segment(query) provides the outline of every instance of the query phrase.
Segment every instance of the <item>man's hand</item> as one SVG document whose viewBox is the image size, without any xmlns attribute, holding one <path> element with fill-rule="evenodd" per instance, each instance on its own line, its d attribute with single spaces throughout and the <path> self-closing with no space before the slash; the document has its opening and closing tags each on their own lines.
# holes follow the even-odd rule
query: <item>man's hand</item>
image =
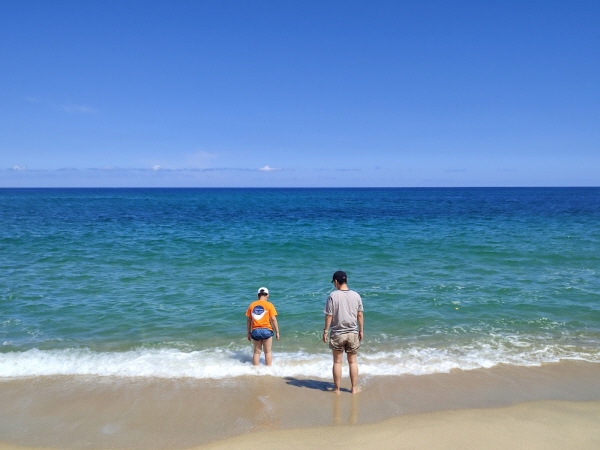
<svg viewBox="0 0 600 450">
<path fill-rule="evenodd" d="M 252 338 L 251 337 L 251 332 L 248 332 L 247 334 L 247 338 L 250 342 Z"/>
<path fill-rule="evenodd" d="M 363 339 L 363 332 L 361 331 L 360 330 L 358 334 L 359 340 L 360 343 Z"/>
<path fill-rule="evenodd" d="M 327 343 L 328 331 L 329 330 L 324 330 L 323 333 L 322 339 L 324 343 Z"/>
<path fill-rule="evenodd" d="M 280 338 L 280 334 L 277 330 L 276 335 L 276 339 L 279 340 Z"/>
</svg>

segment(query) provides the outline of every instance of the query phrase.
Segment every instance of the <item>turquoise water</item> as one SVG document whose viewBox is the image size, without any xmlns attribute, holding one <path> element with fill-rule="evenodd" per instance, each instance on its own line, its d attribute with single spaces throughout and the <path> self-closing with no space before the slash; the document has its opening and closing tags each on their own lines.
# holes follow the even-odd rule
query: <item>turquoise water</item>
<svg viewBox="0 0 600 450">
<path fill-rule="evenodd" d="M 282 339 L 274 344 L 274 367 L 257 373 L 330 377 L 330 354 L 318 336 L 323 327 L 323 308 L 330 286 L 331 274 L 340 268 L 348 273 L 350 287 L 361 293 L 365 307 L 365 339 L 360 357 L 361 373 L 373 375 L 418 374 L 487 367 L 498 364 L 533 365 L 573 358 L 600 363 L 600 188 L 458 188 L 441 189 L 0 189 L 0 377 L 84 374 L 121 376 L 223 378 L 252 374 L 250 345 L 245 337 L 245 310 L 259 286 L 267 286 L 279 314 Z"/>
</svg>

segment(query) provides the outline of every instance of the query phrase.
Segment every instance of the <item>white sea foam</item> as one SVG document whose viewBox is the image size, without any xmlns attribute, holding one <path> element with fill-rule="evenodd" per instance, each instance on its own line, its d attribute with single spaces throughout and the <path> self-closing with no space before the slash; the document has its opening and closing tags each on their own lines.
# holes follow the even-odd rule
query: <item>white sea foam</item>
<svg viewBox="0 0 600 450">
<path fill-rule="evenodd" d="M 95 352 L 84 349 L 42 350 L 33 349 L 23 352 L 0 353 L 0 378 L 65 375 L 92 375 L 96 376 L 216 379 L 244 376 L 269 375 L 281 377 L 298 376 L 329 378 L 331 369 L 331 356 L 326 352 L 315 354 L 303 352 L 278 352 L 274 354 L 274 365 L 270 368 L 261 365 L 257 368 L 251 365 L 251 353 L 247 350 L 215 349 L 186 352 L 175 349 L 141 349 L 123 352 Z M 373 376 L 413 374 L 418 375 L 437 373 L 446 373 L 453 369 L 469 370 L 492 367 L 501 363 L 522 366 L 531 366 L 564 360 L 581 360 L 600 363 L 600 351 L 583 351 L 566 346 L 548 345 L 517 352 L 511 351 L 501 346 L 483 344 L 471 347 L 425 348 L 409 348 L 392 352 L 360 353 L 359 360 L 361 374 Z"/>
</svg>

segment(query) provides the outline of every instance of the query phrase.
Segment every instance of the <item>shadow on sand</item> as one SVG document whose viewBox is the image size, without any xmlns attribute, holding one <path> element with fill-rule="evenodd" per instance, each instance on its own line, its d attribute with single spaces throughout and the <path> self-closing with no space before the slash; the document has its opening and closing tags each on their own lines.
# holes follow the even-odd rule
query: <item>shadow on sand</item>
<svg viewBox="0 0 600 450">
<path fill-rule="evenodd" d="M 292 377 L 285 377 L 286 383 L 293 386 L 298 387 L 313 389 L 324 391 L 334 391 L 334 385 L 332 382 L 328 382 L 319 380 L 304 379 L 300 379 Z M 342 388 L 341 391 L 346 392 L 350 392 L 350 390 Z"/>
</svg>

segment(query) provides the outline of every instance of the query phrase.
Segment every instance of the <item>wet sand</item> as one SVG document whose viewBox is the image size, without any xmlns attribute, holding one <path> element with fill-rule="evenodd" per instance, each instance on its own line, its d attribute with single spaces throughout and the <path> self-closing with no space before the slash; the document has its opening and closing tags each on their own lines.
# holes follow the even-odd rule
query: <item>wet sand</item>
<svg viewBox="0 0 600 450">
<path fill-rule="evenodd" d="M 594 450 L 600 448 L 600 402 L 573 402 L 542 401 L 520 404 L 502 408 L 456 410 L 403 416 L 374 424 L 334 426 L 273 430 L 241 435 L 196 448 L 195 450 L 246 449 L 250 446 L 263 448 L 310 449 L 338 447 L 342 444 L 351 448 L 376 448 L 384 450 L 413 449 L 499 449 L 532 450 L 585 449 Z M 0 443 L 0 450 L 34 450 L 30 448 Z"/>
<path fill-rule="evenodd" d="M 116 378 L 86 377 L 53 377 L 5 380 L 0 383 L 0 440 L 6 450 L 12 446 L 70 449 L 184 449 L 205 446 L 209 448 L 234 448 L 247 444 L 251 432 L 253 446 L 259 441 L 288 448 L 327 445 L 349 439 L 357 445 L 387 448 L 555 448 L 569 436 L 575 445 L 559 445 L 570 448 L 600 448 L 598 432 L 600 420 L 600 364 L 569 362 L 528 368 L 507 366 L 437 375 L 361 378 L 361 393 L 352 396 L 346 389 L 341 395 L 332 394 L 330 380 L 262 376 L 220 380 Z M 342 387 L 350 386 L 346 378 Z"/>
</svg>

